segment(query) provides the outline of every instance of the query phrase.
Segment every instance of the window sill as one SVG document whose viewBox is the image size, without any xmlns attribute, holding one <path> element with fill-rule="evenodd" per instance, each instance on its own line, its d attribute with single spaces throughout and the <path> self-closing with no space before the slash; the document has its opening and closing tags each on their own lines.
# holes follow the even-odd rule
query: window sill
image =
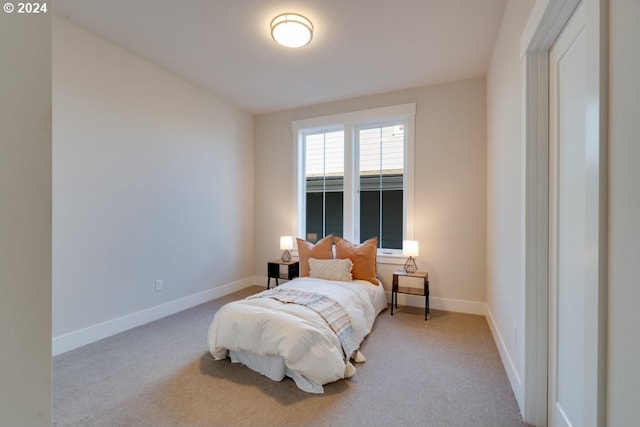
<svg viewBox="0 0 640 427">
<path fill-rule="evenodd" d="M 397 253 L 386 253 L 378 252 L 376 258 L 378 264 L 399 265 L 404 265 L 408 257 L 404 255 Z M 298 250 L 292 250 L 291 253 L 293 259 L 299 260 Z"/>
<path fill-rule="evenodd" d="M 392 254 L 378 252 L 377 257 L 377 263 L 381 264 L 404 265 L 406 261 L 407 257 L 401 254 L 397 254 L 391 253 Z"/>
</svg>

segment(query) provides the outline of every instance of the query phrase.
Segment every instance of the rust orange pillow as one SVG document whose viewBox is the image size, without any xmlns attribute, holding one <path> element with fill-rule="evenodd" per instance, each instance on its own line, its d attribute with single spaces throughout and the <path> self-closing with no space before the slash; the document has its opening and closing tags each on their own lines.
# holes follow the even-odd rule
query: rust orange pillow
<svg viewBox="0 0 640 427">
<path fill-rule="evenodd" d="M 314 244 L 296 237 L 299 259 L 299 275 L 302 277 L 308 277 L 310 273 L 309 258 L 322 259 L 333 259 L 333 253 L 332 249 L 333 241 L 333 235 L 328 235 Z"/>
<path fill-rule="evenodd" d="M 349 241 L 341 238 L 336 238 L 336 258 L 341 259 L 349 259 L 353 262 L 352 275 L 353 279 L 359 279 L 368 281 L 373 284 L 378 285 L 376 266 L 377 245 L 378 241 L 378 237 L 372 237 L 358 246 Z"/>
</svg>

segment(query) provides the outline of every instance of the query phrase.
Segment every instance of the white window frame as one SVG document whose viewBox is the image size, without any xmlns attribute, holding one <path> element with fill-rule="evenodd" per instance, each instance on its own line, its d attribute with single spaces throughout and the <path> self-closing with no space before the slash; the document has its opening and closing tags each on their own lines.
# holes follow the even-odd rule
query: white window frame
<svg viewBox="0 0 640 427">
<path fill-rule="evenodd" d="M 403 228 L 403 239 L 413 240 L 414 226 L 414 185 L 415 121 L 416 103 L 404 104 L 293 121 L 292 126 L 294 154 L 294 196 L 295 210 L 292 233 L 297 236 L 304 236 L 304 223 L 299 219 L 305 216 L 305 156 L 304 135 L 315 132 L 325 132 L 344 129 L 345 164 L 357 165 L 357 154 L 354 142 L 356 129 L 365 126 L 383 126 L 393 122 L 401 121 L 405 123 L 403 211 L 404 215 Z M 346 200 L 354 200 L 358 192 L 358 172 L 357 167 L 345 167 L 343 237 L 355 243 L 358 234 L 359 217 L 355 203 L 347 203 Z M 378 248 L 378 262 L 400 264 L 405 260 L 401 250 Z"/>
</svg>

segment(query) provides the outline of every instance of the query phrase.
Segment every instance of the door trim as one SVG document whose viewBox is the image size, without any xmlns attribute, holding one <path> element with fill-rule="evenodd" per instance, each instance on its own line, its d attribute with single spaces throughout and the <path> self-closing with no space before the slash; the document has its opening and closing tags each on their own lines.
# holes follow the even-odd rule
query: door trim
<svg viewBox="0 0 640 427">
<path fill-rule="evenodd" d="M 548 118 L 549 112 L 549 51 L 581 0 L 536 0 L 521 39 L 524 107 L 523 119 L 524 139 L 524 253 L 524 295 L 525 329 L 523 415 L 525 421 L 535 426 L 547 426 L 548 318 L 549 224 L 548 220 L 549 210 L 549 158 Z M 589 162 L 587 176 L 588 185 L 598 190 L 587 199 L 589 224 L 596 224 L 597 229 L 590 235 L 588 244 L 592 248 L 588 292 L 595 292 L 596 307 L 587 307 L 593 314 L 588 329 L 594 331 L 598 346 L 598 354 L 589 354 L 586 368 L 597 372 L 593 387 L 597 394 L 585 396 L 585 409 L 592 412 L 586 419 L 592 420 L 593 426 L 604 426 L 606 419 L 606 322 L 607 293 L 606 289 L 607 265 L 607 178 L 608 14 L 608 0 L 583 0 L 587 8 L 588 39 L 587 72 L 588 109 L 587 114 L 587 149 Z"/>
</svg>

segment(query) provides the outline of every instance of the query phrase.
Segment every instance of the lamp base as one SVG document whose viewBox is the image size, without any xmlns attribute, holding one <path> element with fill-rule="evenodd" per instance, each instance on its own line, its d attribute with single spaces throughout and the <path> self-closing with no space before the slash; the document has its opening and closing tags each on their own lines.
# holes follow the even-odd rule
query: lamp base
<svg viewBox="0 0 640 427">
<path fill-rule="evenodd" d="M 407 260 L 404 266 L 404 269 L 406 273 L 411 274 L 415 273 L 417 270 L 417 266 L 414 258 L 410 256 Z"/>
<path fill-rule="evenodd" d="M 282 253 L 281 260 L 284 262 L 290 262 L 291 260 L 291 254 L 289 250 L 284 250 L 283 255 Z"/>
</svg>

